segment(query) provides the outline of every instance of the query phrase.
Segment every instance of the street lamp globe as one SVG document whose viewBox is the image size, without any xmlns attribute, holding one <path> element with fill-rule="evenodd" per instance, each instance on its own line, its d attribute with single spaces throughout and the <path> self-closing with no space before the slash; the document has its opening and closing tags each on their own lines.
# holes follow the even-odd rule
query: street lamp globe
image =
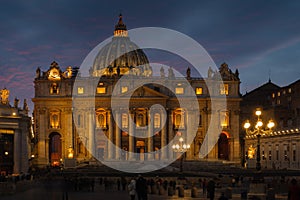
<svg viewBox="0 0 300 200">
<path fill-rule="evenodd" d="M 255 115 L 260 116 L 262 113 L 260 109 L 257 109 L 255 113 Z"/>
<path fill-rule="evenodd" d="M 267 125 L 268 128 L 271 129 L 275 126 L 275 124 L 271 119 Z"/>
<path fill-rule="evenodd" d="M 244 125 L 244 128 L 247 129 L 252 125 L 250 123 L 249 120 L 247 120 Z"/>
<path fill-rule="evenodd" d="M 257 122 L 256 127 L 259 128 L 263 126 L 263 122 L 260 120 L 258 121 Z"/>
</svg>

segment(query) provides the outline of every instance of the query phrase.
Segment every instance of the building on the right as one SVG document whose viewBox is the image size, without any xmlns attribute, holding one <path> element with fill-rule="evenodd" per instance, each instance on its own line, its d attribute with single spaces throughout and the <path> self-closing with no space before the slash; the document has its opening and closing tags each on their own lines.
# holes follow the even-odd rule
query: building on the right
<svg viewBox="0 0 300 200">
<path fill-rule="evenodd" d="M 260 140 L 260 148 L 261 164 L 262 168 L 273 169 L 300 169 L 300 91 L 300 79 L 284 87 L 280 87 L 273 83 L 270 80 L 263 85 L 243 95 L 241 105 L 241 123 L 245 123 L 246 119 L 248 119 L 253 123 L 256 119 L 254 113 L 257 108 L 263 110 L 262 120 L 265 121 L 272 118 L 276 125 L 272 132 L 268 134 L 262 134 Z M 245 130 L 241 130 L 241 136 L 244 140 L 241 144 L 243 147 L 243 161 L 246 167 L 251 168 L 255 168 L 257 145 L 257 136 L 253 135 L 247 135 Z"/>
</svg>

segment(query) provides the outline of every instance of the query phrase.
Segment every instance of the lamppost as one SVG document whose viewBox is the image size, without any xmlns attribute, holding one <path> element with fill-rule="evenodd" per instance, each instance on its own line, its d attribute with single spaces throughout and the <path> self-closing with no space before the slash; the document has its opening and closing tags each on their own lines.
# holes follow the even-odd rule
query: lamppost
<svg viewBox="0 0 300 200">
<path fill-rule="evenodd" d="M 179 139 L 179 143 L 175 144 L 172 145 L 172 148 L 174 152 L 178 152 L 183 154 L 182 156 L 181 154 L 180 165 L 180 172 L 183 172 L 183 162 L 185 155 L 186 151 L 191 148 L 190 147 L 190 145 L 189 144 L 185 144 L 184 141 L 184 140 L 181 136 Z"/>
<path fill-rule="evenodd" d="M 267 127 L 269 129 L 264 129 L 263 126 L 263 122 L 261 118 L 262 112 L 259 108 L 257 110 L 256 108 L 255 115 L 257 116 L 257 120 L 254 128 L 252 129 L 254 130 L 249 130 L 249 129 L 251 125 L 248 119 L 244 124 L 244 127 L 246 131 L 247 136 L 255 136 L 255 134 L 257 138 L 257 142 L 256 161 L 256 170 L 259 171 L 261 170 L 261 164 L 260 159 L 261 161 L 260 154 L 260 142 L 261 134 L 268 134 L 272 132 L 272 128 L 276 125 L 275 124 L 273 120 L 269 120 Z"/>
</svg>

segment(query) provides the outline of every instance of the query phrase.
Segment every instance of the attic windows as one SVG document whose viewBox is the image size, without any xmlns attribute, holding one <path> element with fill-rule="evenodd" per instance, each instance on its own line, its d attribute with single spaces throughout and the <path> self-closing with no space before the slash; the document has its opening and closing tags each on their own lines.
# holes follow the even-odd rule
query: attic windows
<svg viewBox="0 0 300 200">
<path fill-rule="evenodd" d="M 77 89 L 77 93 L 80 94 L 84 94 L 84 87 L 78 87 Z"/>
<path fill-rule="evenodd" d="M 229 85 L 227 84 L 220 84 L 220 94 L 223 95 L 228 95 L 229 93 Z"/>
<path fill-rule="evenodd" d="M 50 87 L 50 94 L 59 94 L 59 88 L 57 83 L 52 83 Z"/>
<path fill-rule="evenodd" d="M 121 89 L 121 93 L 126 93 L 128 91 L 128 87 L 126 86 L 122 86 Z"/>
<path fill-rule="evenodd" d="M 203 88 L 201 87 L 197 87 L 196 90 L 196 95 L 202 95 L 203 93 Z"/>
<path fill-rule="evenodd" d="M 184 88 L 182 87 L 176 87 L 175 89 L 175 93 L 178 94 L 184 94 Z"/>
<path fill-rule="evenodd" d="M 97 94 L 105 94 L 106 92 L 106 87 L 97 87 Z"/>
<path fill-rule="evenodd" d="M 103 82 L 99 82 L 96 90 L 97 94 L 105 94 L 106 92 L 106 87 L 105 87 Z"/>
</svg>

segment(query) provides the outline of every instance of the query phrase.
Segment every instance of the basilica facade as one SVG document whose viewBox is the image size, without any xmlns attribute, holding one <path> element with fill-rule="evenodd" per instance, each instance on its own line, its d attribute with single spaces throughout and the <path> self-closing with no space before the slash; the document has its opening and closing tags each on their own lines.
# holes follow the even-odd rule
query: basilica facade
<svg viewBox="0 0 300 200">
<path fill-rule="evenodd" d="M 131 41 L 121 15 L 115 28 L 113 40 L 102 48 L 98 53 L 89 71 L 89 76 L 81 76 L 79 69 L 74 67 L 61 68 L 56 62 L 52 62 L 49 68 L 45 72 L 38 68 L 34 82 L 35 89 L 34 104 L 34 130 L 36 138 L 35 147 L 35 165 L 41 167 L 49 165 L 55 166 L 61 164 L 66 159 L 75 159 L 77 163 L 95 160 L 105 161 L 124 160 L 140 161 L 153 160 L 164 160 L 177 155 L 171 148 L 163 149 L 174 140 L 181 137 L 188 142 L 190 147 L 186 153 L 186 160 L 197 160 L 201 159 L 240 162 L 241 155 L 239 129 L 239 122 L 240 96 L 239 87 L 240 83 L 238 71 L 232 72 L 226 63 L 222 64 L 218 71 L 208 70 L 207 77 L 197 78 L 192 78 L 189 67 L 186 71 L 185 77 L 177 77 L 171 68 L 167 69 L 161 68 L 159 77 L 155 77 L 146 55 L 136 44 Z M 217 123 L 221 131 L 217 133 L 217 142 L 206 157 L 199 157 L 199 153 L 212 120 Z M 218 110 L 214 109 L 211 104 L 213 98 L 217 99 L 223 95 L 226 100 L 226 108 Z M 192 96 L 196 96 L 196 104 L 180 104 L 176 97 L 188 99 Z M 213 84 L 213 90 L 209 90 L 207 83 Z M 111 102 L 114 96 L 118 96 L 117 101 Z M 196 134 L 191 138 L 190 133 L 195 130 Z M 119 56 L 117 52 L 127 52 L 123 54 Z M 148 83 L 137 86 L 141 82 Z"/>
</svg>

